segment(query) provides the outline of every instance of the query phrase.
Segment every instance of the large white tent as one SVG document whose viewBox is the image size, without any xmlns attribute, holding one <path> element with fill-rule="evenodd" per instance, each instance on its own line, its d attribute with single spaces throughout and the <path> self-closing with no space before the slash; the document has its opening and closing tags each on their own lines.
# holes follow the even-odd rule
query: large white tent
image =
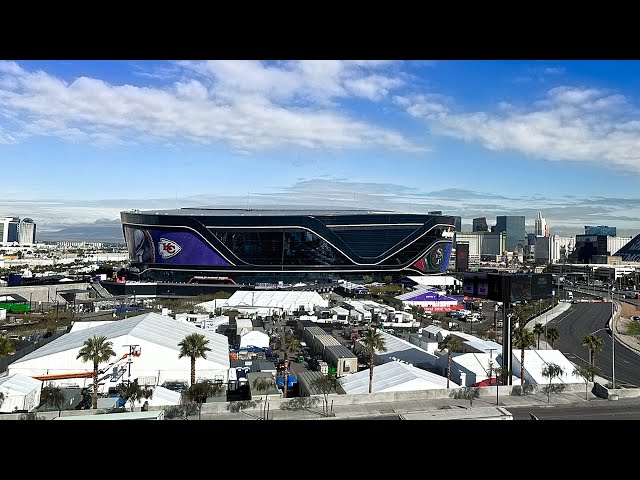
<svg viewBox="0 0 640 480">
<path fill-rule="evenodd" d="M 560 376 L 551 379 L 551 384 L 565 384 L 584 383 L 584 379 L 580 376 L 573 375 L 575 365 L 566 358 L 563 353 L 558 350 L 541 350 L 525 349 L 524 368 L 524 380 L 526 384 L 541 385 L 549 385 L 550 379 L 542 375 L 543 369 L 548 365 L 552 363 L 561 367 L 563 372 Z M 521 350 L 517 349 L 512 349 L 512 368 L 515 375 L 522 376 L 521 355 Z"/>
<path fill-rule="evenodd" d="M 374 367 L 372 393 L 380 392 L 413 391 L 447 388 L 447 378 L 401 362 L 394 361 Z M 354 394 L 369 393 L 370 371 L 367 369 L 362 371 L 341 377 L 339 389 L 346 394 Z M 450 387 L 459 387 L 455 382 L 450 382 Z"/>
<path fill-rule="evenodd" d="M 33 378 L 19 373 L 14 373 L 0 378 L 0 393 L 2 393 L 4 398 L 0 405 L 0 412 L 8 413 L 16 410 L 25 411 L 31 411 L 39 406 L 42 382 Z"/>
<path fill-rule="evenodd" d="M 76 358 L 85 341 L 94 336 L 104 336 L 110 342 L 116 355 L 107 363 L 98 365 L 101 370 L 99 378 L 103 392 L 125 380 L 143 377 L 146 385 L 159 385 L 168 380 L 190 381 L 191 361 L 189 357 L 178 358 L 180 350 L 179 343 L 188 335 L 195 333 L 202 335 L 208 340 L 206 358 L 196 358 L 196 377 L 227 381 L 230 362 L 228 340 L 226 336 L 178 322 L 171 318 L 154 313 L 140 315 L 69 333 L 60 337 L 9 365 L 9 374 L 19 373 L 51 382 L 63 387 L 74 386 L 84 387 L 92 385 L 93 364 Z"/>
<path fill-rule="evenodd" d="M 329 306 L 329 302 L 315 291 L 288 291 L 278 290 L 274 291 L 268 290 L 263 291 L 255 290 L 250 291 L 236 291 L 227 301 L 222 307 L 223 310 L 235 309 L 239 311 L 255 313 L 261 316 L 286 313 L 290 314 L 301 309 L 311 313 L 316 306 L 326 308 Z"/>
</svg>

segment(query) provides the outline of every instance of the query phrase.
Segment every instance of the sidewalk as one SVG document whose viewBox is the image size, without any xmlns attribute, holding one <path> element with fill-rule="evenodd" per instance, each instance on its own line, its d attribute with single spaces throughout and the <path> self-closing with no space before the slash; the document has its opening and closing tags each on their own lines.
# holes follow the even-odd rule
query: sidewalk
<svg viewBox="0 0 640 480">
<path fill-rule="evenodd" d="M 447 398 L 428 400 L 417 400 L 341 405 L 333 407 L 333 416 L 329 417 L 322 415 L 322 407 L 320 402 L 314 408 L 293 410 L 285 409 L 274 409 L 269 411 L 269 420 L 325 420 L 370 419 L 374 420 L 378 417 L 388 417 L 407 413 L 437 411 L 445 409 L 453 411 L 496 406 L 496 396 L 483 396 L 472 401 L 461 399 Z M 591 391 L 592 384 L 589 384 L 588 392 L 583 391 L 551 393 L 550 398 L 544 393 L 533 393 L 525 395 L 512 395 L 506 394 L 498 396 L 499 405 L 507 409 L 515 407 L 533 407 L 574 404 L 588 402 L 606 402 L 610 401 L 595 396 Z M 259 408 L 235 413 L 228 412 L 213 414 L 203 412 L 201 416 L 202 420 L 244 420 L 248 421 L 259 420 L 262 413 Z M 189 419 L 198 419 L 197 415 Z"/>
</svg>

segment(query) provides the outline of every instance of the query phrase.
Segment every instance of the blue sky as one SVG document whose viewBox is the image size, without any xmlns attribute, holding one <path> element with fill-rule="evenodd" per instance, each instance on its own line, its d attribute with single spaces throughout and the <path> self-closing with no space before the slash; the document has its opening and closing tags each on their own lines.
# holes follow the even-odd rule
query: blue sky
<svg viewBox="0 0 640 480">
<path fill-rule="evenodd" d="M 34 218 L 39 230 L 54 230 L 68 225 L 119 220 L 120 210 L 207 206 L 232 207 L 335 207 L 380 209 L 411 212 L 438 210 L 462 217 L 464 227 L 476 216 L 486 216 L 491 226 L 497 215 L 525 215 L 528 232 L 539 209 L 546 216 L 552 234 L 582 234 L 584 224 L 617 226 L 619 235 L 636 235 L 640 230 L 640 61 L 481 61 L 325 61 L 144 61 L 122 60 L 116 61 L 0 61 L 0 151 L 4 165 L 0 214 Z"/>
</svg>

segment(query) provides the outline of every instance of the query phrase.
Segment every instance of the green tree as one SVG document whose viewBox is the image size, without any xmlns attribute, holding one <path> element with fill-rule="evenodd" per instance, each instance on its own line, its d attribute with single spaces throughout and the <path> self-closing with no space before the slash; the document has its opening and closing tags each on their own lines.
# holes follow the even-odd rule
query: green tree
<svg viewBox="0 0 640 480">
<path fill-rule="evenodd" d="M 521 386 L 524 386 L 525 367 L 524 363 L 525 359 L 525 349 L 535 345 L 535 337 L 532 331 L 528 330 L 523 326 L 518 327 L 520 328 L 515 329 L 513 336 L 512 342 L 514 347 L 521 350 Z"/>
<path fill-rule="evenodd" d="M 373 281 L 373 277 L 370 275 L 365 275 L 362 277 L 363 283 L 368 284 L 372 283 Z"/>
<path fill-rule="evenodd" d="M 261 392 L 265 392 L 262 419 L 267 419 L 267 410 L 268 398 L 266 392 L 271 389 L 277 389 L 277 385 L 273 376 L 259 376 L 261 377 L 256 377 L 252 383 L 252 387 L 256 389 L 256 391 Z"/>
<path fill-rule="evenodd" d="M 604 340 L 600 337 L 593 333 L 586 336 L 583 340 L 581 345 L 589 349 L 589 363 L 594 370 L 596 368 L 595 363 L 595 351 L 601 351 L 604 345 Z M 593 381 L 593 375 L 590 380 Z"/>
<path fill-rule="evenodd" d="M 560 332 L 558 328 L 554 326 L 550 326 L 552 327 L 548 327 L 547 332 L 546 339 L 550 342 L 552 350 L 554 347 L 554 342 L 558 340 L 560 336 Z"/>
<path fill-rule="evenodd" d="M 65 401 L 65 396 L 60 387 L 52 385 L 48 385 L 43 387 L 41 391 L 41 396 L 40 400 L 42 404 L 49 405 L 57 409 L 59 413 L 59 416 L 61 416 L 61 410 L 64 405 Z"/>
<path fill-rule="evenodd" d="M 204 379 L 194 383 L 186 390 L 185 394 L 188 401 L 197 405 L 198 409 L 199 421 L 201 418 L 201 414 L 202 404 L 206 402 L 207 398 L 211 396 L 219 396 L 225 389 L 224 385 L 220 382 L 215 382 L 209 379 Z"/>
<path fill-rule="evenodd" d="M 328 399 L 328 395 L 333 393 L 337 393 L 336 388 L 337 382 L 337 378 L 333 376 L 322 375 L 322 376 L 316 378 L 310 382 L 310 385 L 318 390 L 322 393 L 324 397 L 323 404 L 323 415 L 327 417 L 333 415 L 330 411 Z"/>
<path fill-rule="evenodd" d="M 384 277 L 384 281 L 387 285 L 392 283 L 393 281 L 393 277 L 390 275 L 385 275 Z"/>
<path fill-rule="evenodd" d="M 10 355 L 15 353 L 15 348 L 14 343 L 10 340 L 4 337 L 0 337 L 0 358 L 4 358 Z"/>
<path fill-rule="evenodd" d="M 86 362 L 92 361 L 93 365 L 93 385 L 92 408 L 97 410 L 99 363 L 108 362 L 110 358 L 116 355 L 115 351 L 113 349 L 113 344 L 104 336 L 98 336 L 94 335 L 94 336 L 84 341 L 83 346 L 80 350 L 76 358 Z"/>
<path fill-rule="evenodd" d="M 275 342 L 276 348 L 284 351 L 284 359 L 283 382 L 283 397 L 287 399 L 288 383 L 288 375 L 289 357 L 290 353 L 294 351 L 298 351 L 300 347 L 300 342 L 294 335 L 290 333 L 286 333 L 283 337 L 281 337 Z"/>
<path fill-rule="evenodd" d="M 550 403 L 550 397 L 552 380 L 561 376 L 565 374 L 563 367 L 552 362 L 550 363 L 546 363 L 541 372 L 544 378 L 549 378 L 549 384 L 547 389 L 548 399 L 548 403 Z"/>
<path fill-rule="evenodd" d="M 373 379 L 375 360 L 375 353 L 378 352 L 382 353 L 387 351 L 386 345 L 386 341 L 380 332 L 378 332 L 376 328 L 370 328 L 365 331 L 361 341 L 362 350 L 369 360 L 370 373 L 369 378 L 369 393 L 372 393 Z"/>
<path fill-rule="evenodd" d="M 539 351 L 540 347 L 540 339 L 541 335 L 543 335 L 545 331 L 544 325 L 542 323 L 536 322 L 533 328 L 533 332 L 537 337 L 537 348 Z"/>
<path fill-rule="evenodd" d="M 585 364 L 587 365 L 576 366 L 573 371 L 573 375 L 577 377 L 581 377 L 585 383 L 585 399 L 589 401 L 588 392 L 588 387 L 589 381 L 593 381 L 594 377 L 598 370 L 590 364 Z"/>
<path fill-rule="evenodd" d="M 463 345 L 461 339 L 457 336 L 452 334 L 448 334 L 442 341 L 438 343 L 438 347 L 440 350 L 447 349 L 447 388 L 451 387 L 450 386 L 451 366 L 451 361 L 452 353 L 461 351 Z"/>
<path fill-rule="evenodd" d="M 117 387 L 118 393 L 124 400 L 130 404 L 130 411 L 133 412 L 136 403 L 140 403 L 144 400 L 153 398 L 153 389 L 145 388 L 138 384 L 137 380 L 133 381 L 120 383 Z"/>
<path fill-rule="evenodd" d="M 191 385 L 196 384 L 196 359 L 199 358 L 207 359 L 206 353 L 212 349 L 208 347 L 209 340 L 202 334 L 197 333 L 193 333 L 184 337 L 184 339 L 178 343 L 180 350 L 178 358 L 189 357 L 191 361 Z"/>
</svg>

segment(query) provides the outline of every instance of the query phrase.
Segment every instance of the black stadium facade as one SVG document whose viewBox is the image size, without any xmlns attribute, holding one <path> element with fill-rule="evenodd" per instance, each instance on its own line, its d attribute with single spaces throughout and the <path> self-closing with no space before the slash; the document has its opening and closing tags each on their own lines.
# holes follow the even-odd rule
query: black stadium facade
<svg viewBox="0 0 640 480">
<path fill-rule="evenodd" d="M 438 273 L 447 270 L 452 246 L 454 216 L 357 210 L 283 210 L 186 208 L 173 210 L 121 212 L 123 232 L 130 259 L 129 278 L 141 281 L 160 282 L 193 282 L 200 278 L 227 278 L 239 284 L 281 282 L 329 281 L 333 279 L 360 279 L 367 274 L 379 281 L 390 275 L 396 280 L 399 276 Z"/>
</svg>

